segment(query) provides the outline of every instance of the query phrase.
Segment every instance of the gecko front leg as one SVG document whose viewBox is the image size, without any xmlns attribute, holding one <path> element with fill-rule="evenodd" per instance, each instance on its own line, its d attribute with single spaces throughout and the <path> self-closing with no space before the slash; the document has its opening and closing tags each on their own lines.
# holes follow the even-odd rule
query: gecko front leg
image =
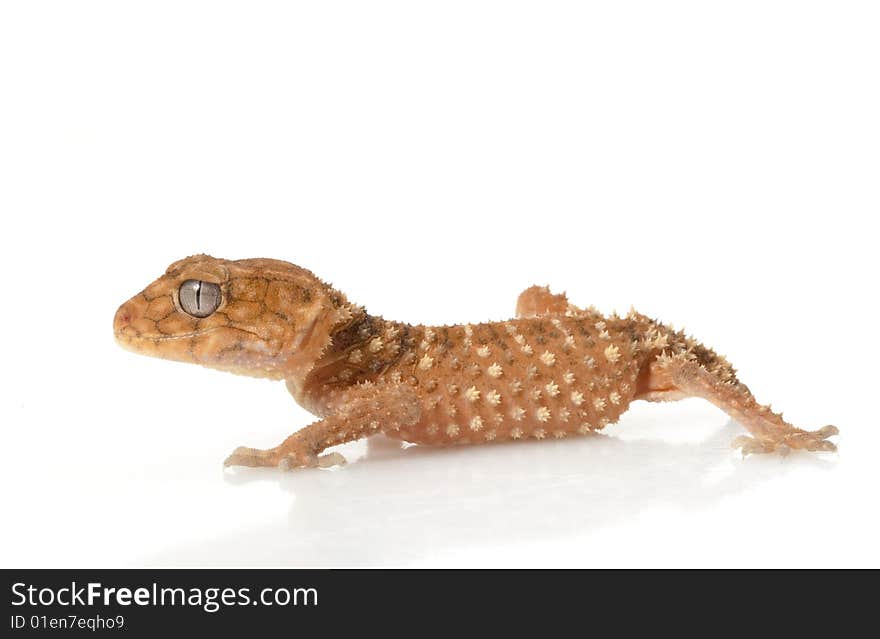
<svg viewBox="0 0 880 639">
<path fill-rule="evenodd" d="M 381 431 L 396 430 L 413 424 L 418 421 L 421 411 L 417 396 L 411 387 L 401 384 L 365 384 L 347 391 L 336 405 L 335 410 L 325 418 L 311 424 L 293 434 L 276 447 L 264 450 L 245 447 L 239 447 L 225 460 L 224 465 L 257 466 L 276 466 L 286 469 L 310 467 L 324 467 L 346 463 L 344 457 L 336 452 L 320 455 L 326 448 L 372 435 Z"/>
</svg>

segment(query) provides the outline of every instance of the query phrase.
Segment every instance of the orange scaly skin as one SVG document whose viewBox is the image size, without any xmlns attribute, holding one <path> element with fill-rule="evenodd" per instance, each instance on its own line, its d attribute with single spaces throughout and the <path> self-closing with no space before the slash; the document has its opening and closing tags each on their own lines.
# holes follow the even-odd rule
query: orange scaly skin
<svg viewBox="0 0 880 639">
<path fill-rule="evenodd" d="M 436 327 L 414 326 L 371 315 L 307 271 L 289 263 L 266 259 L 229 261 L 198 254 L 170 265 L 165 274 L 118 309 L 113 324 L 118 343 L 141 354 L 195 363 L 243 374 L 284 380 L 297 402 L 320 418 L 270 450 L 239 448 L 224 462 L 229 465 L 297 467 L 326 466 L 345 462 L 339 453 L 320 455 L 329 447 L 378 433 L 419 444 L 446 445 L 524 439 L 562 438 L 594 431 L 616 421 L 633 400 L 662 401 L 698 396 L 715 403 L 752 433 L 733 442 L 746 453 L 796 449 L 835 451 L 835 445 L 826 439 L 838 432 L 832 425 L 810 433 L 793 427 L 768 408 L 757 403 L 725 358 L 681 333 L 634 311 L 626 317 L 604 316 L 593 309 L 579 309 L 543 287 L 530 287 L 519 296 L 516 320 L 469 325 Z M 186 312 L 179 291 L 187 279 L 220 285 L 220 304 L 204 318 Z"/>
</svg>

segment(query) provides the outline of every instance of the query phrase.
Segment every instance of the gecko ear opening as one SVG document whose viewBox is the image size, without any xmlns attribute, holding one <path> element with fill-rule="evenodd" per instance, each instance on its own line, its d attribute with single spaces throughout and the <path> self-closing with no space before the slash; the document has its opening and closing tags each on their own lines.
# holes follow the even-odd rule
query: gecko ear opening
<svg viewBox="0 0 880 639">
<path fill-rule="evenodd" d="M 215 312 L 220 304 L 222 297 L 219 285 L 211 282 L 190 279 L 183 282 L 178 290 L 178 300 L 181 308 L 188 314 L 197 318 L 204 318 Z"/>
</svg>

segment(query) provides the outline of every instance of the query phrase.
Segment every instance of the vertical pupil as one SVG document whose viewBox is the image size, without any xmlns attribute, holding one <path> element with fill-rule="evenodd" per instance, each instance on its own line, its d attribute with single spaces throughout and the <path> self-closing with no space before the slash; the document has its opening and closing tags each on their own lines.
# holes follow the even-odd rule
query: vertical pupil
<svg viewBox="0 0 880 639">
<path fill-rule="evenodd" d="M 196 304 L 196 308 L 201 312 L 201 305 L 200 301 L 201 295 L 201 281 L 197 281 L 195 286 L 196 290 L 195 289 L 196 300 L 195 298 Z"/>
</svg>

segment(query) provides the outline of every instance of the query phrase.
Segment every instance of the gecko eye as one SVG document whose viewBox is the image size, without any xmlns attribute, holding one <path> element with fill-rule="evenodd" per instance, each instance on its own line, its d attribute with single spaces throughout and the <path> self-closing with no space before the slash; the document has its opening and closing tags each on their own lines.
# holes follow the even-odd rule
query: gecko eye
<svg viewBox="0 0 880 639">
<path fill-rule="evenodd" d="M 217 310 L 221 301 L 221 291 L 218 284 L 199 280 L 186 280 L 180 285 L 178 298 L 180 305 L 185 312 L 197 318 L 207 317 Z"/>
</svg>

